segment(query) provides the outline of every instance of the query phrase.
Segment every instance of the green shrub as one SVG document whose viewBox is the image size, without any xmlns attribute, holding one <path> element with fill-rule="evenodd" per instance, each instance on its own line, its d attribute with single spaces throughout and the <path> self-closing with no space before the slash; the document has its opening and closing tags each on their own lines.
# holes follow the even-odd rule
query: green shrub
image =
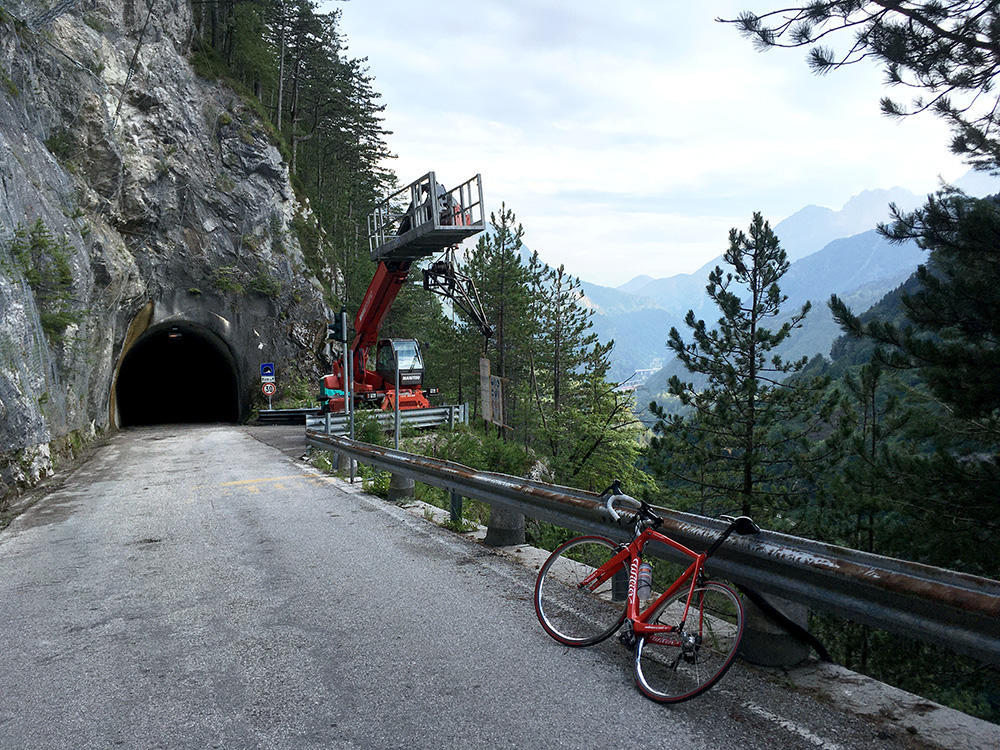
<svg viewBox="0 0 1000 750">
<path fill-rule="evenodd" d="M 387 499 L 391 477 L 390 472 L 378 472 L 370 479 L 363 480 L 363 487 L 366 491 L 383 499 Z"/>
<path fill-rule="evenodd" d="M 74 149 L 74 143 L 67 130 L 57 130 L 52 132 L 44 142 L 46 147 L 59 162 L 64 164 L 69 160 L 73 153 Z"/>
<path fill-rule="evenodd" d="M 213 282 L 215 286 L 220 292 L 233 294 L 238 296 L 244 294 L 245 290 L 243 283 L 244 273 L 234 266 L 225 266 L 215 269 L 213 275 Z"/>
<path fill-rule="evenodd" d="M 18 97 L 20 93 L 19 88 L 7 73 L 5 70 L 0 69 L 0 83 L 12 98 Z"/>
<path fill-rule="evenodd" d="M 377 419 L 376 413 L 369 410 L 360 409 L 355 411 L 355 438 L 359 441 L 384 447 L 387 447 L 388 441 L 386 434 Z"/>
<path fill-rule="evenodd" d="M 227 65 L 223 59 L 210 43 L 203 41 L 199 36 L 193 40 L 190 62 L 195 73 L 202 78 L 212 81 L 225 77 L 228 73 Z"/>
<path fill-rule="evenodd" d="M 321 248 L 321 241 L 319 229 L 315 224 L 302 214 L 296 214 L 291 223 L 301 248 L 307 267 L 315 276 L 320 277 L 324 266 Z"/>
<path fill-rule="evenodd" d="M 333 464 L 330 452 L 321 450 L 310 453 L 309 460 L 310 464 L 321 471 L 328 474 L 333 473 Z"/>
<path fill-rule="evenodd" d="M 315 405 L 315 395 L 317 391 L 317 385 L 307 378 L 293 372 L 286 376 L 281 384 L 282 395 L 273 408 L 280 409 L 307 408 Z"/>
<path fill-rule="evenodd" d="M 86 25 L 99 33 L 102 33 L 106 31 L 108 27 L 106 23 L 101 19 L 90 14 L 86 14 L 83 19 Z"/>
<path fill-rule="evenodd" d="M 261 266 L 251 280 L 250 285 L 252 290 L 269 298 L 276 299 L 281 295 L 283 288 L 282 283 L 265 269 Z"/>
<path fill-rule="evenodd" d="M 16 229 L 9 250 L 17 271 L 23 276 L 33 292 L 43 330 L 50 342 L 61 342 L 66 328 L 80 321 L 82 314 L 73 308 L 74 298 L 72 294 L 73 278 L 70 263 L 72 248 L 66 237 L 56 238 L 48 229 L 43 220 L 39 218 L 29 230 L 20 224 Z"/>
</svg>

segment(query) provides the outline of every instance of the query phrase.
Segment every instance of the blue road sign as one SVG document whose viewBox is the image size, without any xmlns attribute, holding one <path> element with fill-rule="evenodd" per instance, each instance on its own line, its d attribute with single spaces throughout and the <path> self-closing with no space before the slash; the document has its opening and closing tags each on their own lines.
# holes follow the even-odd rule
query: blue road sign
<svg viewBox="0 0 1000 750">
<path fill-rule="evenodd" d="M 274 377 L 275 373 L 273 363 L 262 363 L 260 366 L 261 376 L 262 378 L 267 377 Z"/>
</svg>

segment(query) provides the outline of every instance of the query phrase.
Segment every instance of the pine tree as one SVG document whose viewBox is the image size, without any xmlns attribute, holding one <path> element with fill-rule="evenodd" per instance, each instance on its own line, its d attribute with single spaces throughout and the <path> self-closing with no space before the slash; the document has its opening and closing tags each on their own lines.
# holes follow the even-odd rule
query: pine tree
<svg viewBox="0 0 1000 750">
<path fill-rule="evenodd" d="M 473 281 L 480 294 L 484 313 L 494 329 L 494 337 L 484 342 L 483 355 L 491 358 L 491 373 L 503 379 L 505 417 L 506 425 L 515 428 L 526 418 L 528 359 L 526 343 L 531 337 L 535 322 L 529 315 L 529 274 L 521 259 L 524 229 L 517 221 L 514 212 L 503 203 L 499 214 L 490 213 L 490 231 L 481 236 L 474 250 L 469 253 L 463 270 Z M 510 437 L 509 431 L 502 430 L 503 437 Z"/>
<path fill-rule="evenodd" d="M 313 0 L 264 0 L 244 3 L 220 2 L 195 7 L 202 48 L 210 41 L 218 59 L 229 65 L 230 78 L 249 86 L 271 116 L 280 148 L 288 160 L 296 189 L 307 193 L 314 217 L 300 216 L 292 221 L 310 271 L 331 290 L 331 306 L 344 302 L 353 308 L 359 303 L 374 271 L 369 258 L 366 216 L 395 181 L 395 176 L 383 165 L 390 156 L 382 120 L 383 105 L 363 61 L 346 57 L 345 44 L 338 29 L 340 12 L 317 13 Z"/>
<path fill-rule="evenodd" d="M 592 328 L 593 311 L 584 306 L 580 281 L 566 272 L 563 266 L 553 269 L 542 263 L 535 252 L 528 264 L 531 281 L 531 316 L 538 323 L 529 350 L 530 378 L 536 428 L 525 432 L 526 441 L 551 456 L 557 480 L 594 489 L 602 489 L 609 475 L 625 480 L 636 475 L 635 461 L 638 456 L 637 438 L 640 427 L 632 412 L 632 398 L 615 391 L 614 385 L 608 382 L 609 357 L 615 342 L 600 343 Z M 633 491 L 644 485 L 642 481 L 636 481 Z"/>
<path fill-rule="evenodd" d="M 817 522 L 811 527 L 818 538 L 855 549 L 888 554 L 898 553 L 901 526 L 905 524 L 905 512 L 893 499 L 893 486 L 899 479 L 891 469 L 889 457 L 899 444 L 907 444 L 905 430 L 915 416 L 913 409 L 902 401 L 904 389 L 901 383 L 876 360 L 847 373 L 841 383 L 843 397 L 839 405 L 836 433 L 828 439 L 837 464 L 828 471 L 828 487 L 826 493 L 818 493 Z"/>
<path fill-rule="evenodd" d="M 1000 367 L 1000 198 L 974 199 L 948 187 L 931 197 L 924 208 L 909 214 L 896 213 L 894 224 L 881 229 L 894 242 L 913 240 L 929 252 L 928 262 L 917 269 L 917 289 L 901 298 L 904 321 L 864 320 L 853 314 L 835 295 L 829 302 L 835 318 L 849 334 L 874 340 L 880 347 L 875 360 L 896 370 L 915 372 L 936 404 L 929 418 L 914 424 L 914 438 L 924 450 L 898 450 L 891 455 L 891 467 L 901 478 L 891 487 L 908 506 L 913 528 L 927 526 L 927 538 L 914 538 L 914 552 L 927 562 L 976 570 L 1000 570 L 991 555 L 980 554 L 977 543 L 998 529 L 995 487 L 1000 483 L 1000 398 L 995 384 Z M 939 519 L 948 517 L 950 533 L 944 534 Z"/>
<path fill-rule="evenodd" d="M 1000 162 L 1000 107 L 994 84 L 1000 70 L 1000 6 L 991 0 L 930 0 L 885 2 L 881 0 L 820 0 L 759 14 L 747 11 L 731 22 L 759 48 L 809 48 L 808 64 L 820 75 L 868 59 L 881 63 L 887 84 L 915 93 L 909 106 L 885 96 L 881 101 L 883 113 L 896 118 L 929 111 L 946 120 L 953 132 L 952 151 L 965 156 L 979 168 L 990 169 Z M 828 46 L 829 41 L 848 36 L 841 52 Z"/>
<path fill-rule="evenodd" d="M 264 5 L 252 2 L 238 3 L 232 9 L 231 53 L 227 56 L 229 63 L 235 75 L 260 98 L 265 87 L 272 87 L 276 79 L 276 53 L 268 38 Z"/>
<path fill-rule="evenodd" d="M 787 363 L 771 353 L 798 327 L 810 308 L 808 303 L 775 331 L 765 325 L 778 317 L 786 299 L 777 283 L 790 266 L 777 238 L 759 212 L 754 214 L 748 233 L 732 229 L 724 259 L 734 272 L 717 267 L 710 273 L 707 294 L 722 313 L 713 329 L 689 311 L 685 320 L 694 340 L 687 344 L 675 327 L 670 332 L 668 345 L 690 372 L 704 375 L 708 384 L 702 391 L 674 376 L 668 387 L 687 409 L 687 413 L 669 415 L 654 402 L 649 406 L 657 419 L 648 455 L 653 471 L 666 481 L 709 493 L 710 499 L 739 507 L 744 514 L 775 507 L 795 493 L 804 478 L 800 464 L 807 452 L 807 439 L 833 408 L 829 397 L 821 406 L 823 380 L 799 382 L 789 377 L 803 369 L 807 359 Z"/>
</svg>

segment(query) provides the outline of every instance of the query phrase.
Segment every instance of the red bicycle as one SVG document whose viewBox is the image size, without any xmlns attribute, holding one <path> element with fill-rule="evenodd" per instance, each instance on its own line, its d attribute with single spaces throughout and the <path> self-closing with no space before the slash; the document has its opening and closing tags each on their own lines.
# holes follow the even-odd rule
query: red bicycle
<svg viewBox="0 0 1000 750">
<path fill-rule="evenodd" d="M 617 481 L 601 495 L 609 495 L 605 506 L 613 522 L 633 524 L 633 540 L 625 546 L 602 536 L 579 536 L 559 546 L 541 567 L 535 587 L 534 606 L 542 626 L 557 642 L 574 647 L 593 645 L 611 636 L 624 624 L 619 640 L 635 652 L 635 676 L 638 689 L 646 696 L 661 703 L 676 703 L 698 696 L 715 684 L 733 663 L 744 630 L 744 613 L 739 597 L 729 586 L 705 579 L 704 563 L 732 533 L 753 534 L 760 530 L 749 517 L 723 517 L 730 524 L 706 552 L 696 553 L 657 531 L 663 521 L 648 504 L 622 493 Z M 652 591 L 650 566 L 641 558 L 644 546 L 657 541 L 692 559 L 688 568 L 658 596 Z M 620 513 L 612 505 L 627 502 L 636 511 Z M 649 602 L 643 610 L 641 601 Z"/>
</svg>

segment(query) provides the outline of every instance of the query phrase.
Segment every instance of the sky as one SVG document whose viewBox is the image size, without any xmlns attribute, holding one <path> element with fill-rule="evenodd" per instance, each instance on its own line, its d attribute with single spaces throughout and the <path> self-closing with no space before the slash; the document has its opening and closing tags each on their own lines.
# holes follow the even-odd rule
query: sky
<svg viewBox="0 0 1000 750">
<path fill-rule="evenodd" d="M 592 283 L 615 287 L 643 274 L 658 278 L 692 272 L 725 251 L 730 227 L 746 228 L 757 210 L 773 225 L 809 204 L 838 209 L 862 190 L 901 186 L 921 195 L 965 174 L 969 167 L 948 151 L 948 128 L 931 114 L 892 121 L 879 112 L 879 99 L 888 92 L 877 67 L 863 64 L 820 77 L 808 70 L 803 49 L 759 52 L 733 28 L 714 19 L 735 17 L 742 10 L 766 11 L 779 5 L 773 0 L 633 0 L 623 4 L 600 0 L 353 0 L 342 2 L 322 2 L 321 11 L 339 9 L 349 57 L 365 58 L 376 91 L 381 92 L 392 167 L 403 185 L 433 170 L 439 182 L 450 187 L 480 173 L 488 212 L 511 208 L 524 228 L 524 243 L 550 264 Z"/>
</svg>

